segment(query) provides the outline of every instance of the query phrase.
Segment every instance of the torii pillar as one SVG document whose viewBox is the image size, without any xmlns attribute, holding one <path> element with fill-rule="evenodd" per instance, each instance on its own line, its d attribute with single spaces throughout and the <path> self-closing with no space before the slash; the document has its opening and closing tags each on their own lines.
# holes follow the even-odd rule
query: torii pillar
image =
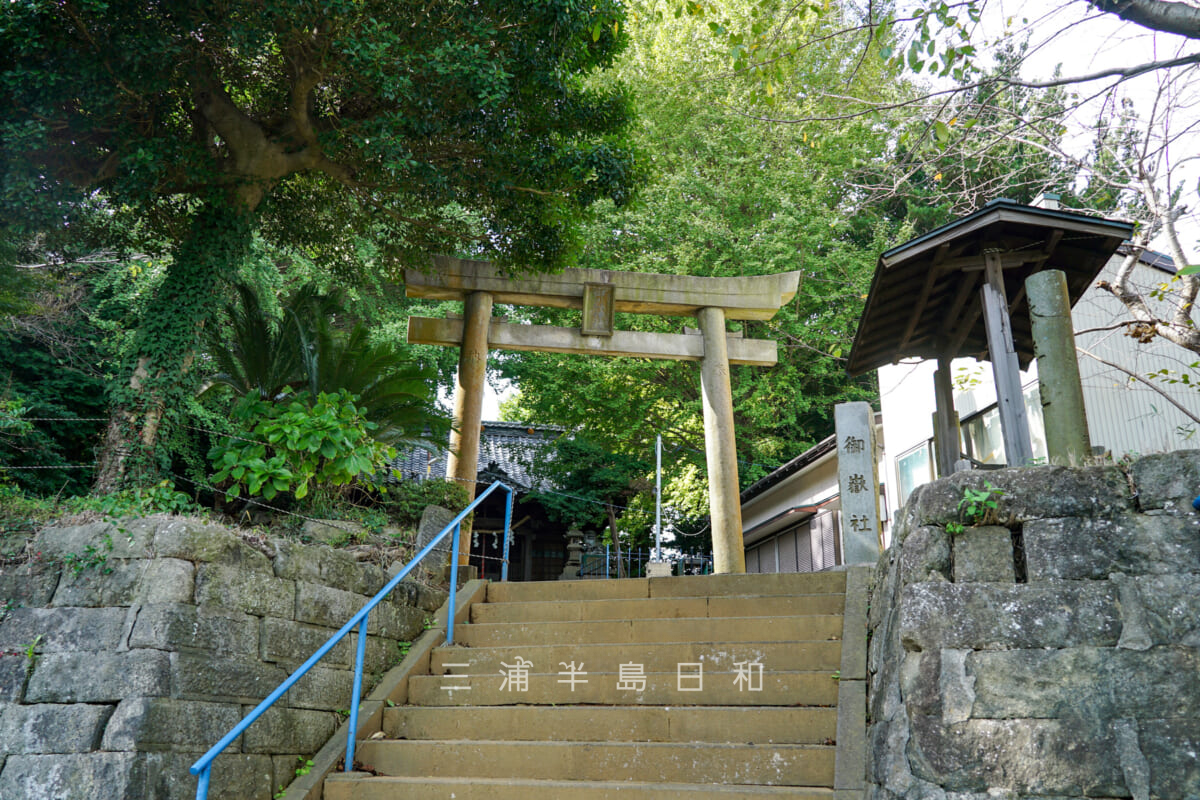
<svg viewBox="0 0 1200 800">
<path fill-rule="evenodd" d="M 704 342 L 704 353 L 701 370 L 701 380 L 707 471 L 709 480 L 710 508 L 715 572 L 745 573 L 745 558 L 742 531 L 738 469 L 724 311 L 720 307 L 705 307 L 698 312 L 697 316 Z"/>
<path fill-rule="evenodd" d="M 700 361 L 715 573 L 745 572 L 734 425 L 729 368 L 731 364 L 770 366 L 777 362 L 777 347 L 774 341 L 745 339 L 726 332 L 726 319 L 769 320 L 798 290 L 799 272 L 735 279 L 571 269 L 558 274 L 506 278 L 488 262 L 435 257 L 435 273 L 406 270 L 406 292 L 409 297 L 464 301 L 464 319 L 409 318 L 408 342 L 461 347 L 455 399 L 455 433 L 451 439 L 450 477 L 464 484 L 470 494 L 474 495 L 479 446 L 483 385 L 488 348 Z M 582 317 L 580 328 L 508 324 L 490 317 L 493 303 L 581 309 Z M 614 330 L 614 311 L 675 316 L 695 316 L 701 330 L 697 333 L 665 334 Z M 469 531 L 464 528 L 460 548 L 460 564 L 469 558 Z"/>
<path fill-rule="evenodd" d="M 466 296 L 464 303 L 464 328 L 460 351 L 454 398 L 454 427 L 451 432 L 447 471 L 450 478 L 458 482 L 474 497 L 477 465 L 480 445 L 479 434 L 482 422 L 482 402 L 488 352 L 488 332 L 493 303 L 491 294 L 483 292 L 475 292 Z M 464 526 L 464 542 L 460 541 L 460 565 L 469 564 L 469 526 Z"/>
</svg>

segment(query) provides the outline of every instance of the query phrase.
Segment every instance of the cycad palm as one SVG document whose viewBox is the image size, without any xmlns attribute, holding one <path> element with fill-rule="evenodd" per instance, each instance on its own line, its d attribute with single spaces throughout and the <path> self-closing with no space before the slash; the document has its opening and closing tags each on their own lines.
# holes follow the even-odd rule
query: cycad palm
<svg viewBox="0 0 1200 800">
<path fill-rule="evenodd" d="M 320 294 L 311 284 L 304 285 L 284 302 L 281 317 L 272 314 L 264 308 L 256 289 L 246 284 L 239 283 L 234 286 L 239 298 L 225 307 L 225 316 L 228 322 L 228 335 L 215 327 L 208 338 L 208 353 L 216 370 L 206 381 L 202 394 L 224 385 L 240 396 L 255 394 L 265 400 L 275 399 L 287 388 L 300 388 L 305 385 L 304 356 L 305 330 L 339 308 L 338 298 Z"/>
<path fill-rule="evenodd" d="M 444 440 L 450 422 L 436 405 L 436 372 L 415 362 L 392 344 L 370 344 L 368 327 L 359 322 L 347 331 L 335 329 L 330 320 L 341 311 L 341 297 L 338 293 L 324 294 L 308 283 L 286 299 L 280 317 L 266 311 L 254 287 L 237 284 L 238 301 L 226 307 L 229 336 L 210 335 L 208 352 L 216 369 L 204 391 L 225 385 L 239 395 L 255 393 L 264 400 L 276 399 L 287 389 L 307 389 L 313 396 L 345 389 L 359 397 L 357 404 L 369 420 L 379 425 L 374 438 L 392 445 L 436 445 Z"/>
</svg>

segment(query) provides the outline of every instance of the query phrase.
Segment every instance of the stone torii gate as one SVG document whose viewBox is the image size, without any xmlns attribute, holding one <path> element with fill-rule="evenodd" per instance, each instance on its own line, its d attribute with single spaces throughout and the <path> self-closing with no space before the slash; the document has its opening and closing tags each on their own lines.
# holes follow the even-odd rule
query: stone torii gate
<svg viewBox="0 0 1200 800">
<path fill-rule="evenodd" d="M 413 270 L 405 270 L 407 297 L 463 301 L 463 318 L 409 318 L 408 343 L 461 347 L 453 417 L 457 431 L 452 434 L 448 472 L 473 494 L 479 449 L 483 390 L 488 348 L 677 360 L 700 361 L 715 573 L 739 573 L 745 570 L 729 364 L 772 366 L 778 361 L 775 341 L 747 339 L 726 331 L 726 319 L 768 320 L 797 293 L 799 272 L 749 277 L 700 277 L 572 269 L 557 274 L 506 277 L 490 263 L 435 256 L 435 271 L 428 274 Z M 581 309 L 582 317 L 580 328 L 510 324 L 491 318 L 493 303 Z M 614 312 L 696 317 L 700 331 L 669 334 L 614 330 Z M 461 564 L 469 557 L 469 540 L 461 544 Z"/>
</svg>

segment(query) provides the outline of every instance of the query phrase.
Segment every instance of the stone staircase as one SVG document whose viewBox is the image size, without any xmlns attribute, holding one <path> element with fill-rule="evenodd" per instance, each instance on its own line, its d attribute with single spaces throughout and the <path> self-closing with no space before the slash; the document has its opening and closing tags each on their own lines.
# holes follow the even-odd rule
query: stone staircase
<svg viewBox="0 0 1200 800">
<path fill-rule="evenodd" d="M 839 672 L 842 668 L 846 572 L 792 575 L 744 575 L 541 583 L 490 583 L 485 601 L 471 605 L 469 623 L 456 628 L 456 645 L 432 650 L 430 675 L 409 677 L 408 703 L 384 710 L 382 735 L 359 742 L 356 761 L 364 771 L 332 774 L 324 783 L 325 800 L 428 800 L 642 799 L 684 797 L 700 800 L 769 797 L 815 800 L 834 797 L 835 773 L 863 772 L 839 748 Z M 850 715 L 843 709 L 842 728 L 862 725 L 862 710 Z M 849 739 L 861 742 L 864 732 L 851 730 Z"/>
</svg>

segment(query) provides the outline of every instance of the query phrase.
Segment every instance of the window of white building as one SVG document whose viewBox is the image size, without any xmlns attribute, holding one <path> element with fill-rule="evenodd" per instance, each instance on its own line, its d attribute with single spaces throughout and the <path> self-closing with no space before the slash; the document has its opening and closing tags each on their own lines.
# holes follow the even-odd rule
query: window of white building
<svg viewBox="0 0 1200 800">
<path fill-rule="evenodd" d="M 926 441 L 902 454 L 896 459 L 899 499 L 901 505 L 907 502 L 909 496 L 915 488 L 933 480 L 933 459 L 931 453 L 931 443 Z"/>
</svg>

